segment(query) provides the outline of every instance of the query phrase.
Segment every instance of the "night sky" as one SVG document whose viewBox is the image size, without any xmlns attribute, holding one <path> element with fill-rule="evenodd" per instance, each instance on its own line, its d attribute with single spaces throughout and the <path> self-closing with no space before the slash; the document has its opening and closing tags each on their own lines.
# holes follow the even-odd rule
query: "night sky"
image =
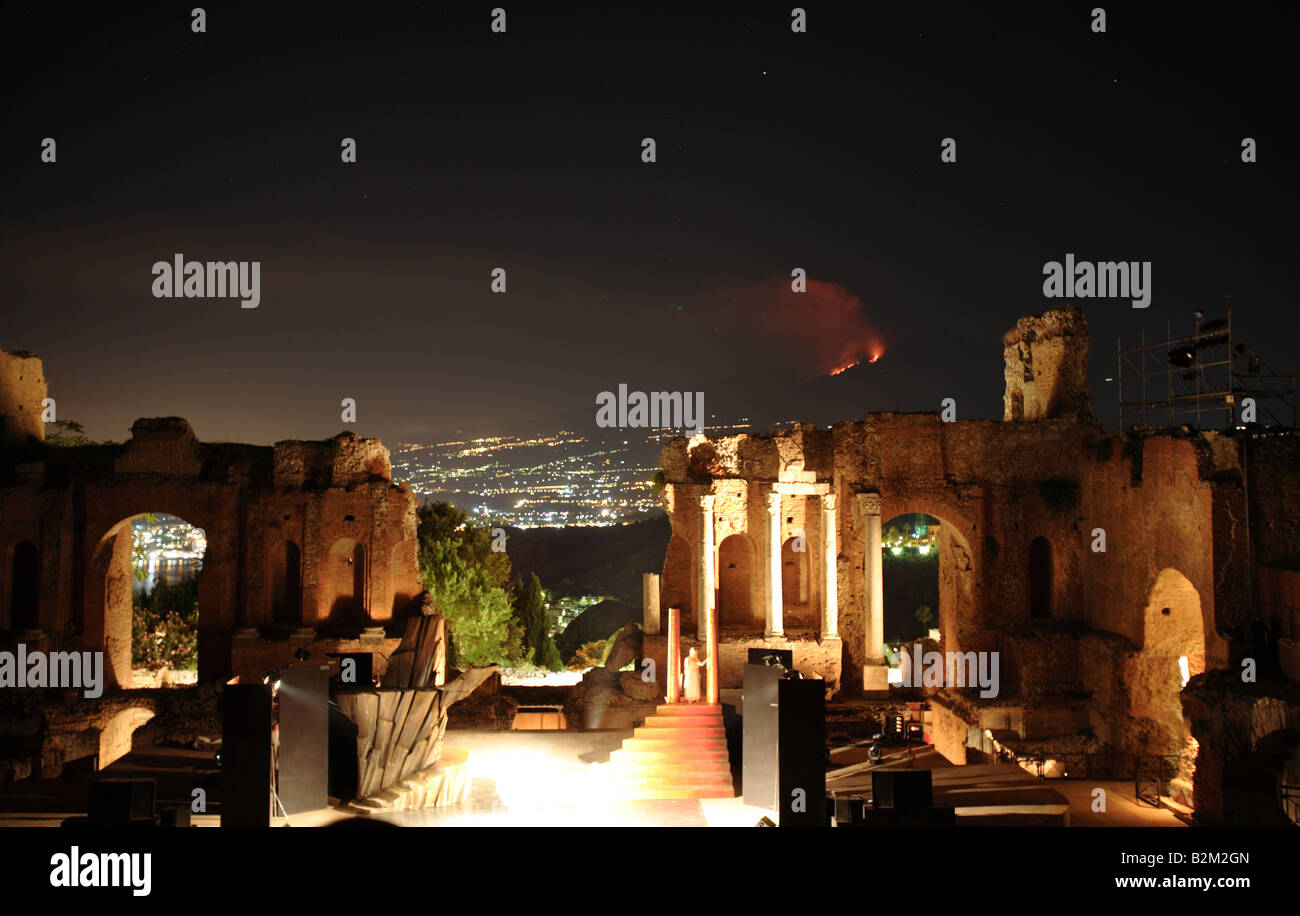
<svg viewBox="0 0 1300 916">
<path fill-rule="evenodd" d="M 1300 371 L 1295 302 L 1295 53 L 1280 22 L 1235 4 L 1175 7 L 1141 18 L 1109 4 L 1106 34 L 1093 34 L 1089 4 L 807 6 L 808 34 L 791 33 L 791 5 L 699 6 L 692 11 L 507 8 L 507 33 L 490 32 L 491 3 L 451 8 L 207 6 L 207 33 L 191 33 L 190 2 L 122 12 L 117 4 L 5 12 L 6 139 L 0 150 L 0 347 L 39 353 L 61 418 L 81 421 L 93 438 L 123 440 L 136 416 L 185 415 L 202 439 L 262 442 L 339 433 L 341 398 L 358 399 L 357 432 L 395 442 L 465 431 L 533 432 L 594 422 L 596 394 L 626 381 L 633 390 L 704 391 L 707 406 L 754 410 L 768 397 L 823 422 L 883 409 L 930 410 L 952 395 L 963 418 L 1001 418 L 1001 335 L 1019 317 L 1062 304 L 1042 296 L 1044 262 L 1063 259 L 1152 261 L 1153 303 L 1143 311 L 1120 299 L 1080 301 L 1092 329 L 1091 387 L 1103 420 L 1114 425 L 1115 338 L 1190 332 L 1194 310 L 1216 318 L 1231 291 L 1238 331 L 1276 370 Z M 261 306 L 243 310 L 236 299 L 161 299 L 151 296 L 151 264 L 180 252 L 190 259 L 261 261 Z M 884 350 L 835 391 L 806 384 L 847 357 Z M 810 293 L 788 293 L 792 268 L 808 270 Z M 357 139 L 357 164 L 340 162 L 342 138 Z M 1242 138 L 1258 141 L 1258 163 L 1241 163 Z M 40 162 L 42 138 L 57 140 L 57 164 Z M 957 163 L 940 162 L 942 138 L 957 140 Z M 492 294 L 490 272 L 507 269 L 507 293 Z M 658 162 L 641 162 L 643 137 L 656 139 Z"/>
</svg>

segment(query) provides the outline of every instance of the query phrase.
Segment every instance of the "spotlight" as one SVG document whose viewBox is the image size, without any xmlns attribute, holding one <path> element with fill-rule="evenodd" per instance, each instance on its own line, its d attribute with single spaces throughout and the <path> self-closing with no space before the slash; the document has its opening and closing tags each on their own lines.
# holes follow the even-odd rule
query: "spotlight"
<svg viewBox="0 0 1300 916">
<path fill-rule="evenodd" d="M 306 661 L 310 655 L 309 651 L 300 647 L 294 653 L 294 658 L 300 661 Z"/>
<path fill-rule="evenodd" d="M 1195 353 L 1193 349 L 1189 347 L 1183 346 L 1170 351 L 1168 355 L 1168 361 L 1173 366 L 1183 368 L 1191 366 L 1195 359 Z"/>
<path fill-rule="evenodd" d="M 1260 357 L 1256 356 L 1251 356 L 1248 361 L 1248 373 L 1253 374 L 1258 374 L 1262 367 L 1262 361 Z"/>
</svg>

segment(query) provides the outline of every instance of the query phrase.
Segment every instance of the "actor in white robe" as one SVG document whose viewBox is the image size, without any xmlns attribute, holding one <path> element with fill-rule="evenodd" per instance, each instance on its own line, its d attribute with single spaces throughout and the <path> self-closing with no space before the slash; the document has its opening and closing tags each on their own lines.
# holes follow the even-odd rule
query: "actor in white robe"
<svg viewBox="0 0 1300 916">
<path fill-rule="evenodd" d="M 698 658 L 696 650 L 693 646 L 689 651 L 688 655 L 683 661 L 683 696 L 687 702 L 697 702 L 701 700 L 700 687 L 700 668 L 707 664 L 706 660 Z"/>
</svg>

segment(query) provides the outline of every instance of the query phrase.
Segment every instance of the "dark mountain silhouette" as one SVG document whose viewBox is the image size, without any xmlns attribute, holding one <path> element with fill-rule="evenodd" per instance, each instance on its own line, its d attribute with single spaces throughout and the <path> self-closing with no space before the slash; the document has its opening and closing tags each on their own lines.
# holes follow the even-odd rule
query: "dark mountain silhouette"
<svg viewBox="0 0 1300 916">
<path fill-rule="evenodd" d="M 627 525 L 596 527 L 537 528 L 512 530 L 506 546 L 516 578 L 535 572 L 546 588 L 563 595 L 610 595 L 637 609 L 639 620 L 643 572 L 662 573 L 665 552 L 670 535 L 670 526 L 666 516 L 661 515 L 648 520 Z"/>
</svg>

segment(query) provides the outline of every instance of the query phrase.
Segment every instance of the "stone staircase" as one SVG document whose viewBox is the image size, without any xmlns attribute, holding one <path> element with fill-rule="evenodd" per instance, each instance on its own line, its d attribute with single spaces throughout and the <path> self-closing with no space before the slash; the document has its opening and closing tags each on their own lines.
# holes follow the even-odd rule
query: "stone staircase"
<svg viewBox="0 0 1300 916">
<path fill-rule="evenodd" d="M 605 773 L 610 794 L 618 800 L 732 798 L 734 793 L 721 706 L 717 704 L 681 703 L 660 705 L 619 749 L 613 751 Z"/>
</svg>

